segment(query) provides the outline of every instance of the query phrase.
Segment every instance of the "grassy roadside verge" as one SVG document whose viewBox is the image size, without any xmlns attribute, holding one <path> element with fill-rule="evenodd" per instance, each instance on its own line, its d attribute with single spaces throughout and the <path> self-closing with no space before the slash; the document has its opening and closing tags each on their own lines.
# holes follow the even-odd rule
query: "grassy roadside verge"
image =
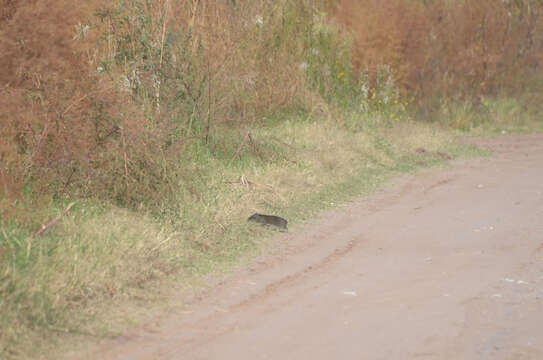
<svg viewBox="0 0 543 360">
<path fill-rule="evenodd" d="M 12 249 L 8 255 L 4 254 L 2 264 L 2 285 L 5 296 L 0 299 L 1 350 L 6 358 L 33 358 L 59 341 L 79 334 L 110 335 L 138 318 L 114 309 L 116 303 L 152 304 L 157 298 L 157 284 L 169 283 L 179 288 L 207 274 L 231 268 L 243 257 L 257 250 L 270 234 L 266 230 L 246 224 L 247 217 L 256 211 L 284 216 L 294 225 L 323 209 L 352 196 L 369 192 L 381 186 L 391 175 L 442 162 L 449 156 L 457 156 L 471 150 L 454 145 L 452 134 L 434 125 L 407 124 L 357 131 L 338 125 L 333 120 L 294 119 L 252 130 L 250 140 L 244 146 L 235 130 L 224 129 L 224 138 L 239 139 L 229 145 L 235 150 L 221 156 L 213 156 L 202 152 L 196 162 L 184 164 L 200 179 L 189 188 L 180 185 L 179 204 L 191 204 L 160 218 L 90 201 L 78 201 L 69 213 L 42 237 L 34 239 L 16 227 L 2 227 L 2 247 Z M 55 217 L 65 208 L 65 204 L 50 204 L 51 217 Z M 233 159 L 232 154 L 240 148 L 239 156 Z M 259 151 L 249 151 L 252 145 Z"/>
</svg>

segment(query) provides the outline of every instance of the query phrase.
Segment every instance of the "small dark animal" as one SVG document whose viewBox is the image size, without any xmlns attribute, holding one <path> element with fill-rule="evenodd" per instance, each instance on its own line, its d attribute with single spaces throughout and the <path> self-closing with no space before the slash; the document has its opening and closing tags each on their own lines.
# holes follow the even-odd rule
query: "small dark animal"
<svg viewBox="0 0 543 360">
<path fill-rule="evenodd" d="M 280 231 L 289 232 L 287 227 L 288 221 L 283 218 L 277 216 L 269 215 L 265 215 L 256 213 L 251 216 L 248 219 L 249 222 L 254 222 L 262 225 L 263 226 L 269 226 L 276 227 Z"/>
</svg>

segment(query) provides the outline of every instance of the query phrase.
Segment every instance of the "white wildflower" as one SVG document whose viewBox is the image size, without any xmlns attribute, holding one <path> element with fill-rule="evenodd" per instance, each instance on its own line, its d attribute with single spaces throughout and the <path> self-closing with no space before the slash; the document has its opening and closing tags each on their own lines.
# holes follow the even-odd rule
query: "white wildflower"
<svg viewBox="0 0 543 360">
<path fill-rule="evenodd" d="M 90 25 L 84 25 L 80 23 L 76 24 L 78 25 L 75 25 L 76 30 L 76 34 L 74 35 L 73 40 L 80 40 L 84 38 L 86 36 L 90 29 Z"/>
<path fill-rule="evenodd" d="M 261 26 L 263 25 L 263 17 L 261 15 L 257 15 L 255 18 L 255 24 L 260 27 Z"/>
</svg>

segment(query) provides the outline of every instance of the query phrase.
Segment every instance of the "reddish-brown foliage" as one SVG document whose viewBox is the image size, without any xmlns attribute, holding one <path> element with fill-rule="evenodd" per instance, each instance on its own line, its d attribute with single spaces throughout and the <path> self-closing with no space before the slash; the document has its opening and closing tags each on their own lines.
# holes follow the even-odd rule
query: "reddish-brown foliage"
<svg viewBox="0 0 543 360">
<path fill-rule="evenodd" d="M 518 1 L 475 0 L 459 1 L 438 1 L 430 2 L 397 0 L 339 0 L 335 15 L 336 19 L 354 33 L 355 45 L 353 64 L 358 69 L 368 68 L 371 74 L 378 64 L 390 64 L 402 86 L 421 100 L 437 97 L 468 96 L 521 87 L 531 80 L 543 63 L 543 3 L 534 0 Z"/>
<path fill-rule="evenodd" d="M 422 50 L 429 27 L 429 22 L 424 15 L 423 6 L 417 2 L 407 2 L 403 0 L 368 0 L 356 1 L 344 0 L 339 2 L 335 16 L 338 22 L 344 24 L 354 35 L 355 46 L 353 50 L 353 64 L 355 68 L 369 71 L 371 86 L 375 86 L 376 69 L 378 65 L 386 64 L 392 66 L 395 72 L 395 76 L 401 84 L 407 85 L 413 82 L 415 74 L 413 70 L 418 63 L 422 62 Z"/>
<path fill-rule="evenodd" d="M 20 1 L 4 0 L 2 16 L 0 20 L 0 130 L 0 197 L 5 199 L 20 193 L 21 188 L 32 182 L 30 193 L 34 199 L 54 188 L 58 194 L 73 181 L 75 173 L 83 174 L 96 167 L 102 148 L 107 147 L 109 138 L 118 135 L 120 116 L 110 116 L 117 110 L 116 105 L 120 100 L 110 81 L 105 81 L 96 75 L 96 49 L 98 32 L 83 32 L 83 26 L 88 23 L 88 16 L 93 13 L 94 8 L 66 0 L 53 2 L 44 0 Z"/>
<path fill-rule="evenodd" d="M 33 202 L 44 196 L 97 196 L 135 205 L 141 201 L 164 202 L 163 184 L 168 184 L 168 172 L 179 164 L 184 141 L 201 135 L 207 143 L 214 122 L 251 122 L 259 112 L 297 103 L 303 84 L 303 74 L 298 70 L 300 49 L 275 47 L 285 15 L 282 11 L 289 6 L 268 1 L 252 2 L 204 1 L 116 1 L 96 0 L 75 4 L 68 0 L 0 0 L 0 171 L 0 214 L 24 194 Z M 304 4 L 291 6 L 293 14 L 303 11 L 310 13 Z M 256 21 L 262 14 L 269 16 L 260 24 Z"/>
<path fill-rule="evenodd" d="M 171 170 L 181 162 L 180 155 L 187 140 L 199 137 L 211 142 L 214 124 L 221 122 L 237 124 L 250 122 L 266 111 L 298 106 L 313 99 L 301 67 L 306 51 L 309 25 L 315 4 L 329 2 L 172 0 L 145 1 L 141 0 L 114 1 L 98 0 L 75 3 L 68 0 L 0 0 L 0 182 L 0 214 L 24 193 L 33 200 L 55 196 L 95 196 L 135 204 L 143 200 L 161 202 L 166 188 Z M 535 0 L 513 1 L 478 0 L 425 2 L 413 0 L 337 0 L 335 18 L 354 32 L 355 45 L 353 63 L 356 69 L 369 69 L 371 83 L 375 83 L 377 65 L 390 64 L 401 89 L 419 98 L 420 103 L 440 97 L 470 96 L 523 86 L 540 69 L 543 58 L 543 4 Z"/>
</svg>

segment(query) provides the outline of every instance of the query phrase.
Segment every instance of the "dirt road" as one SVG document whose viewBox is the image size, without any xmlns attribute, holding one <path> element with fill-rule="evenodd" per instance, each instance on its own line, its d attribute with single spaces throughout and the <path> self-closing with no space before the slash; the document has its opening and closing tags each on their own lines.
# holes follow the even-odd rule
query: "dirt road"
<svg viewBox="0 0 543 360">
<path fill-rule="evenodd" d="M 543 135 L 501 138 L 483 143 L 495 152 L 495 157 L 453 163 L 452 167 L 400 179 L 389 189 L 373 197 L 327 214 L 314 223 L 280 236 L 279 242 L 287 243 L 278 253 L 260 258 L 247 268 L 231 276 L 211 292 L 188 306 L 85 355 L 84 359 L 362 359 L 543 359 Z"/>
</svg>

